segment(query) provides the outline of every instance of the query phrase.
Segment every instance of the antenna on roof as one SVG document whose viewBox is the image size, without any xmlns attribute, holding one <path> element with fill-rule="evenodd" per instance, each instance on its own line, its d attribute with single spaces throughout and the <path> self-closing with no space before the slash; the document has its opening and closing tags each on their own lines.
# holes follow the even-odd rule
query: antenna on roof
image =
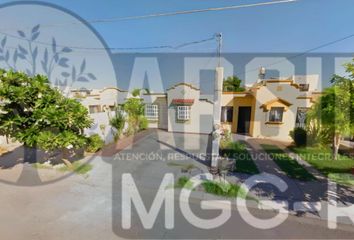
<svg viewBox="0 0 354 240">
<path fill-rule="evenodd" d="M 260 67 L 259 72 L 259 78 L 260 80 L 264 80 L 265 78 L 266 72 L 266 68 L 264 67 Z"/>
</svg>

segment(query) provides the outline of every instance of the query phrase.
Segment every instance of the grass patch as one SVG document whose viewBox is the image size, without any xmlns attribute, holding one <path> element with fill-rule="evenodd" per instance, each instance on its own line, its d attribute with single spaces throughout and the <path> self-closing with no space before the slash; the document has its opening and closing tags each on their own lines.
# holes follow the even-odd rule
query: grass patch
<svg viewBox="0 0 354 240">
<path fill-rule="evenodd" d="M 201 185 L 206 193 L 209 193 L 214 195 L 232 198 L 237 198 L 237 197 L 250 200 L 256 200 L 257 202 L 257 199 L 253 197 L 248 195 L 245 190 L 238 185 L 234 184 L 224 183 L 207 180 L 208 181 L 203 181 Z M 193 190 L 193 183 L 191 182 L 189 177 L 183 176 L 178 179 L 176 185 L 175 183 L 174 188 L 184 188 L 188 189 Z"/>
<path fill-rule="evenodd" d="M 333 181 L 346 186 L 354 186 L 354 175 L 347 173 L 330 173 L 329 175 L 328 173 L 328 178 Z"/>
<path fill-rule="evenodd" d="M 181 177 L 177 180 L 177 182 L 174 187 L 177 188 L 186 188 L 192 190 L 193 188 L 193 183 L 189 180 L 191 179 L 185 176 Z"/>
<path fill-rule="evenodd" d="M 249 174 L 253 175 L 254 174 L 258 174 L 260 173 L 250 154 L 249 153 L 246 148 L 246 145 L 240 142 L 221 142 L 221 149 L 220 151 L 221 155 L 226 157 L 231 158 L 236 160 L 236 166 L 234 170 L 236 172 Z"/>
<path fill-rule="evenodd" d="M 63 166 L 59 168 L 59 171 L 65 172 L 68 171 L 72 171 L 78 174 L 79 174 L 83 175 L 88 173 L 88 172 L 92 170 L 92 168 L 93 168 L 91 164 L 83 163 L 83 165 L 80 161 L 76 161 L 72 163 L 72 166 L 63 165 Z"/>
<path fill-rule="evenodd" d="M 277 147 L 273 145 L 269 145 L 261 144 L 262 148 L 271 156 L 275 163 L 279 166 L 281 170 L 285 172 L 289 177 L 304 181 L 309 181 L 317 179 L 313 176 L 313 175 L 306 171 L 306 169 L 302 166 L 295 160 L 291 158 L 283 151 Z"/>
<path fill-rule="evenodd" d="M 37 169 L 54 169 L 58 170 L 62 172 L 66 172 L 71 171 L 81 175 L 84 175 L 93 169 L 92 164 L 82 163 L 80 161 L 76 161 L 74 162 L 73 162 L 71 167 L 68 166 L 64 164 L 56 165 L 52 165 L 48 162 L 44 163 L 36 163 L 32 164 L 33 167 Z"/>
<path fill-rule="evenodd" d="M 254 198 L 248 195 L 247 194 L 245 190 L 238 185 L 211 181 L 204 181 L 202 184 L 203 187 L 205 192 L 215 195 L 233 198 L 239 197 L 240 198 L 246 199 L 250 199 L 254 200 Z"/>
<path fill-rule="evenodd" d="M 333 160 L 330 148 L 306 147 L 300 148 L 296 147 L 289 148 L 301 157 L 301 158 L 309 163 L 325 175 L 342 173 L 350 173 L 354 167 L 354 159 L 344 155 L 338 155 L 338 160 Z"/>
</svg>

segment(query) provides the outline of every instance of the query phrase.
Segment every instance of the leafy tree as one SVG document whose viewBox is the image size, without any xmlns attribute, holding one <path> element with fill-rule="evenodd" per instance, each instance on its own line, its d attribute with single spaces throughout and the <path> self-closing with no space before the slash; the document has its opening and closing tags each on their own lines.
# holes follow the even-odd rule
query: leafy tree
<svg viewBox="0 0 354 240">
<path fill-rule="evenodd" d="M 133 97 L 138 97 L 140 95 L 141 89 L 137 88 L 136 88 L 132 90 L 132 93 Z"/>
<path fill-rule="evenodd" d="M 141 92 L 144 91 L 145 91 L 146 94 L 150 94 L 150 90 L 148 88 L 144 88 L 140 89 L 138 88 L 136 88 L 132 90 L 132 93 L 133 97 L 137 97 L 140 96 Z"/>
<path fill-rule="evenodd" d="M 231 76 L 226 79 L 224 79 L 223 86 L 223 91 L 228 92 L 241 92 L 245 90 L 241 85 L 242 80 L 240 79 L 236 76 Z"/>
<path fill-rule="evenodd" d="M 130 98 L 128 99 L 127 99 L 123 106 L 124 111 L 127 113 L 128 129 L 128 134 L 133 134 L 140 130 L 140 121 L 141 123 L 143 116 L 144 118 L 144 109 L 145 111 L 144 105 L 141 98 Z"/>
<path fill-rule="evenodd" d="M 346 72 L 350 75 L 347 77 L 343 77 L 336 75 L 331 79 L 333 84 L 330 88 L 326 89 L 324 93 L 310 111 L 309 118 L 310 122 L 315 120 L 316 118 L 319 119 L 323 129 L 326 129 L 332 140 L 332 149 L 333 159 L 337 159 L 339 146 L 343 136 L 352 135 L 354 134 L 354 68 L 354 62 L 345 65 L 346 67 Z"/>
<path fill-rule="evenodd" d="M 85 146 L 86 140 L 83 130 L 91 126 L 92 121 L 89 117 L 87 109 L 75 100 L 64 97 L 57 89 L 51 87 L 47 77 L 40 75 L 36 75 L 31 77 L 21 72 L 17 72 L 0 70 L 0 97 L 1 101 L 0 108 L 0 134 L 9 136 L 14 139 L 23 143 L 25 147 L 35 148 L 37 147 L 49 151 L 60 149 L 64 149 L 79 148 Z"/>
</svg>

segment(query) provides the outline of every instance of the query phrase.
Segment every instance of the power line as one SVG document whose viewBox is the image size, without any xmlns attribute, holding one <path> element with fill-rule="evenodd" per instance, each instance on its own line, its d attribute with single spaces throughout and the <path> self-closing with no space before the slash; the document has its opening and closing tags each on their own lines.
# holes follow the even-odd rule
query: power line
<svg viewBox="0 0 354 240">
<path fill-rule="evenodd" d="M 94 50 L 98 51 L 103 50 L 117 51 L 122 50 L 139 50 L 160 49 L 170 49 L 175 50 L 183 48 L 189 46 L 203 43 L 215 40 L 215 36 L 205 39 L 188 42 L 183 43 L 178 45 L 160 45 L 156 46 L 138 47 L 124 47 L 126 48 L 120 47 L 109 47 L 105 48 L 101 47 L 88 47 L 74 46 L 62 45 L 56 44 L 56 46 L 61 47 L 67 47 L 72 49 L 81 50 Z M 2 35 L 13 38 L 25 41 L 29 41 L 28 40 L 21 37 L 11 34 L 0 32 Z M 41 41 L 36 41 L 36 40 L 31 42 L 47 46 L 52 46 L 52 43 L 45 42 Z"/>
<path fill-rule="evenodd" d="M 297 54 L 287 57 L 287 59 L 283 60 L 276 61 L 272 63 L 262 66 L 267 68 L 281 63 L 304 55 L 325 47 L 332 45 L 337 43 L 351 38 L 354 37 L 354 34 L 351 34 L 346 36 L 330 42 L 322 44 L 318 46 L 307 50 L 301 53 Z M 242 72 L 241 75 L 245 74 L 250 72 L 259 71 L 259 68 L 255 68 L 247 71 Z"/>
<path fill-rule="evenodd" d="M 233 10 L 243 8 L 261 6 L 272 5 L 277 4 L 295 2 L 299 0 L 281 0 L 277 1 L 266 2 L 251 4 L 235 5 L 223 7 L 218 7 L 202 9 L 188 10 L 172 12 L 162 13 L 158 13 L 146 15 L 137 16 L 125 17 L 112 18 L 95 20 L 88 21 L 91 23 L 98 23 L 113 22 L 120 21 L 133 20 L 150 18 L 157 17 L 174 16 L 179 15 L 183 15 L 197 13 L 209 12 L 216 11 Z"/>
<path fill-rule="evenodd" d="M 120 17 L 115 17 L 103 19 L 86 20 L 87 23 L 95 24 L 100 23 L 107 23 L 123 21 L 134 20 L 146 19 L 150 18 L 163 17 L 192 14 L 197 13 L 212 12 L 230 10 L 234 10 L 244 8 L 273 5 L 278 4 L 290 3 L 300 1 L 298 0 L 279 0 L 275 1 L 256 3 L 252 4 L 234 5 L 222 7 L 217 7 L 201 9 L 188 10 L 176 11 L 174 12 L 156 13 L 145 15 L 136 16 Z M 67 22 L 69 23 L 64 23 L 41 25 L 41 27 L 58 27 L 70 25 L 81 25 L 81 22 Z M 15 30 L 13 29 L 0 29 L 1 31 L 8 30 Z M 31 27 L 26 27 L 29 28 Z"/>
</svg>

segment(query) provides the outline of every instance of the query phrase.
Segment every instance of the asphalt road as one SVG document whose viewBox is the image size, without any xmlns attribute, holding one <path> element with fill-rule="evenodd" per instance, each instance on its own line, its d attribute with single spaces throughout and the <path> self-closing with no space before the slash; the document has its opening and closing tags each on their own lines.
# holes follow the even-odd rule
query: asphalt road
<svg viewBox="0 0 354 240">
<path fill-rule="evenodd" d="M 196 173 L 203 170 L 203 157 L 191 157 L 189 153 L 197 154 L 205 150 L 207 140 L 206 136 L 190 135 L 174 135 L 161 132 L 159 138 L 155 133 L 137 142 L 132 149 L 127 149 L 115 156 L 102 158 L 98 156 L 93 159 L 92 163 L 94 167 L 87 178 L 75 175 L 52 184 L 33 187 L 19 187 L 2 183 L 0 187 L 0 229 L 1 239 L 119 239 L 123 238 L 146 239 L 272 239 L 352 239 L 354 235 L 353 226 L 342 225 L 336 230 L 327 229 L 327 223 L 316 219 L 289 216 L 286 221 L 276 228 L 265 230 L 258 229 L 245 222 L 236 208 L 232 210 L 230 219 L 224 224 L 218 228 L 207 230 L 195 227 L 188 222 L 181 211 L 179 199 L 174 200 L 174 216 L 175 228 L 167 230 L 164 226 L 165 222 L 163 209 L 159 212 L 155 223 L 151 230 L 144 229 L 134 207 L 132 214 L 132 228 L 128 230 L 122 229 L 121 221 L 128 216 L 122 214 L 122 175 L 129 173 L 133 178 L 144 203 L 149 209 L 163 177 L 167 173 L 171 173 L 178 177 L 181 169 L 177 166 L 172 166 L 167 162 L 174 162 L 192 163 L 198 166 Z M 197 199 L 188 203 L 194 214 L 202 219 L 211 219 L 216 217 L 220 214 L 221 210 L 202 210 Z M 259 218 L 266 219 L 274 216 L 274 212 L 262 210 L 252 210 L 253 214 Z M 0 170 L 0 177 L 7 177 L 11 175 L 11 170 Z M 40 170 L 42 175 L 53 175 L 53 170 Z M 150 153 L 150 157 L 143 157 Z M 141 153 L 136 156 L 131 155 Z"/>
</svg>

